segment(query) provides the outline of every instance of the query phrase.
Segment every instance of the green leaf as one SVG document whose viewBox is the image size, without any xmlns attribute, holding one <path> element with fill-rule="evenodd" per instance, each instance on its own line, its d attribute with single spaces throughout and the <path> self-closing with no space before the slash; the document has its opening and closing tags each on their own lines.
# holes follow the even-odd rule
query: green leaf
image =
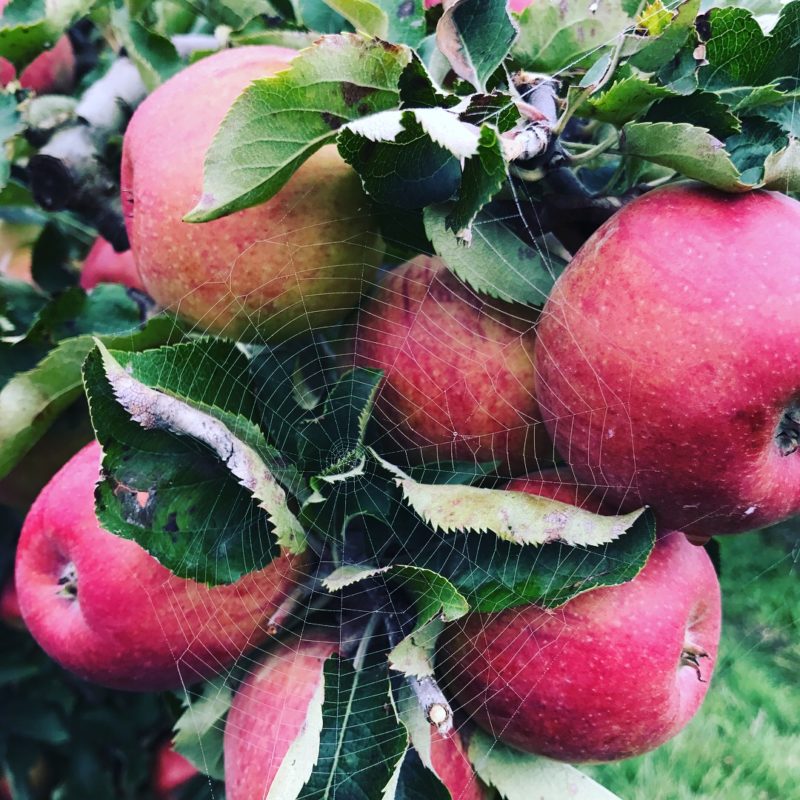
<svg viewBox="0 0 800 800">
<path fill-rule="evenodd" d="M 137 542 L 178 575 L 207 583 L 229 583 L 254 570 L 267 566 L 280 551 L 280 544 L 294 552 L 302 552 L 306 535 L 287 505 L 287 496 L 267 464 L 276 464 L 275 473 L 292 476 L 294 470 L 269 448 L 255 425 L 222 409 L 203 410 L 202 401 L 175 396 L 148 386 L 160 364 L 168 362 L 171 348 L 151 359 L 112 352 L 99 345 L 84 362 L 84 377 L 97 437 L 104 447 L 104 478 L 96 492 L 96 513 L 106 529 Z M 202 364 L 201 358 L 207 347 L 201 342 L 186 346 L 197 348 L 196 357 L 186 361 L 195 368 Z"/>
<path fill-rule="evenodd" d="M 619 148 L 624 154 L 641 158 L 671 168 L 689 178 L 694 178 L 726 191 L 743 191 L 752 187 L 742 181 L 740 174 L 721 142 L 704 129 L 685 123 L 657 122 L 628 123 L 622 130 Z"/>
<path fill-rule="evenodd" d="M 151 91 L 180 70 L 184 66 L 177 51 L 169 38 L 150 29 L 136 19 L 132 20 L 125 6 L 112 10 L 111 23 L 114 31 L 124 46 L 126 53 L 135 64 L 147 89 Z"/>
<path fill-rule="evenodd" d="M 424 209 L 426 231 L 437 253 L 457 276 L 477 291 L 503 301 L 522 303 L 539 307 L 543 306 L 556 279 L 566 264 L 560 257 L 546 252 L 545 248 L 534 241 L 526 241 L 518 236 L 488 208 L 479 214 L 473 229 L 472 244 L 465 248 L 446 227 L 451 206 L 435 206 Z"/>
<path fill-rule="evenodd" d="M 559 541 L 570 545 L 593 546 L 613 541 L 623 535 L 643 513 L 643 509 L 619 516 L 601 516 L 561 502 L 520 492 L 457 485 L 420 484 L 372 451 L 377 461 L 395 476 L 395 482 L 402 490 L 404 498 L 417 515 L 435 530 L 446 533 L 471 532 L 481 533 L 492 532 L 501 539 L 514 543 L 539 545 Z"/>
<path fill-rule="evenodd" d="M 766 159 L 772 154 L 781 150 L 787 146 L 788 142 L 786 134 L 779 124 L 757 117 L 744 119 L 741 133 L 728 138 L 725 144 L 733 162 L 741 174 L 741 180 L 754 186 L 762 184 Z"/>
<path fill-rule="evenodd" d="M 173 320 L 163 317 L 153 319 L 142 327 L 132 326 L 124 314 L 109 318 L 102 327 L 93 320 L 93 313 L 107 313 L 114 310 L 114 305 L 102 300 L 110 295 L 124 295 L 124 288 L 108 286 L 88 297 L 78 290 L 63 295 L 45 309 L 25 339 L 14 345 L 1 344 L 0 388 L 0 477 L 5 476 L 47 431 L 58 416 L 80 396 L 82 388 L 81 365 L 94 346 L 94 336 L 99 334 L 102 341 L 119 350 L 135 350 L 157 346 L 182 335 Z M 62 323 L 69 326 L 74 336 L 64 338 L 59 329 Z"/>
<path fill-rule="evenodd" d="M 406 752 L 408 737 L 405 728 L 386 708 L 390 701 L 388 668 L 385 662 L 356 670 L 350 661 L 333 656 L 324 663 L 325 698 L 322 710 L 323 724 L 320 736 L 319 756 L 311 775 L 299 796 L 305 800 L 321 800 L 332 797 L 331 787 L 335 786 L 337 796 L 379 800 L 395 771 L 395 766 Z"/>
<path fill-rule="evenodd" d="M 318 149 L 335 138 L 337 130 L 346 123 L 376 112 L 396 107 L 399 102 L 398 82 L 403 69 L 410 61 L 410 50 L 353 34 L 323 36 L 295 58 L 288 69 L 272 77 L 255 81 L 236 100 L 217 133 L 206 156 L 203 197 L 185 220 L 195 222 L 208 221 L 268 200 L 286 183 L 297 168 Z"/>
<path fill-rule="evenodd" d="M 46 49 L 53 46 L 60 36 L 73 24 L 86 15 L 97 4 L 98 0 L 12 0 L 4 9 L 0 21 L 0 53 L 20 70 Z"/>
<path fill-rule="evenodd" d="M 442 781 L 436 776 L 435 772 L 424 765 L 418 753 L 412 749 L 408 749 L 396 773 L 396 780 L 387 792 L 383 796 L 383 800 L 451 800 L 452 796 Z"/>
<path fill-rule="evenodd" d="M 768 84 L 778 78 L 796 76 L 798 59 L 800 55 L 800 2 L 794 1 L 783 6 L 780 16 L 770 35 L 765 37 L 760 26 L 749 10 L 733 7 L 712 9 L 708 16 L 710 35 L 706 43 L 706 58 L 709 64 L 701 70 L 702 79 L 712 88 L 723 86 L 760 86 Z"/>
<path fill-rule="evenodd" d="M 482 534 L 441 534 L 415 520 L 410 510 L 405 513 L 397 513 L 393 526 L 402 534 L 405 550 L 397 558 L 424 567 L 445 576 L 467 599 L 474 610 L 493 612 L 531 603 L 554 608 L 583 592 L 602 586 L 617 585 L 633 579 L 644 566 L 655 543 L 655 521 L 650 511 L 641 516 L 624 536 L 608 544 L 595 547 L 572 547 L 559 543 L 536 546 L 514 544 Z"/>
<path fill-rule="evenodd" d="M 478 775 L 487 785 L 494 787 L 504 800 L 529 800 L 532 796 L 546 798 L 569 798 L 573 800 L 620 800 L 616 796 L 573 766 L 538 756 L 527 754 L 507 746 L 476 728 L 470 739 L 468 753 Z"/>
<path fill-rule="evenodd" d="M 0 192 L 4 189 L 9 182 L 11 167 L 9 156 L 8 142 L 23 130 L 24 126 L 18 111 L 18 104 L 16 98 L 12 93 L 0 92 Z"/>
<path fill-rule="evenodd" d="M 447 58 L 456 74 L 482 92 L 486 92 L 488 80 L 505 59 L 518 35 L 518 28 L 511 18 L 504 3 L 481 0 L 456 0 L 447 6 L 437 25 L 436 38 L 438 48 Z"/>
<path fill-rule="evenodd" d="M 457 117 L 441 108 L 430 108 L 380 113 L 341 130 L 338 141 L 340 154 L 359 174 L 367 193 L 377 202 L 398 207 L 405 210 L 419 208 L 448 199 L 455 194 L 461 179 L 461 160 L 476 151 L 478 139 L 477 131 L 459 121 Z"/>
<path fill-rule="evenodd" d="M 325 4 L 330 7 L 351 23 L 356 30 L 373 37 L 377 37 L 388 40 L 389 28 L 389 17 L 385 10 L 377 3 L 366 0 L 324 0 Z"/>
<path fill-rule="evenodd" d="M 324 0 L 326 4 L 335 10 L 358 30 L 394 43 L 406 44 L 411 47 L 416 47 L 425 35 L 424 11 L 422 0 L 409 0 L 405 2 L 398 0 Z"/>
<path fill-rule="evenodd" d="M 612 45 L 622 32 L 633 25 L 633 21 L 625 11 L 620 0 L 608 0 L 595 5 L 581 0 L 545 0 L 527 7 L 519 18 L 520 34 L 512 53 L 525 69 L 550 74 L 570 68 L 585 66 L 595 62 L 602 51 Z"/>
<path fill-rule="evenodd" d="M 716 93 L 703 91 L 698 91 L 686 96 L 672 96 L 660 101 L 650 108 L 643 121 L 650 122 L 688 123 L 696 127 L 707 129 L 712 136 L 721 139 L 725 139 L 741 130 L 741 122 Z"/>
<path fill-rule="evenodd" d="M 24 336 L 34 323 L 41 310 L 47 305 L 48 299 L 39 289 L 26 282 L 3 277 L 0 277 L 0 341 L 11 342 L 19 337 Z M 0 368 L 0 382 L 6 371 Z M 1 344 L 0 352 L 3 352 Z"/>
<path fill-rule="evenodd" d="M 677 7 L 671 21 L 663 32 L 658 36 L 648 39 L 643 47 L 628 60 L 630 64 L 646 72 L 655 72 L 670 61 L 680 50 L 689 38 L 694 28 L 696 18 L 700 10 L 701 0 L 684 0 Z"/>
<path fill-rule="evenodd" d="M 672 90 L 652 82 L 649 78 L 633 74 L 615 82 L 605 91 L 596 97 L 590 99 L 577 113 L 581 116 L 590 116 L 605 122 L 620 126 L 639 117 L 657 100 L 675 95 Z"/>
<path fill-rule="evenodd" d="M 496 128 L 484 124 L 480 129 L 477 152 L 466 160 L 464 165 L 459 196 L 446 220 L 448 227 L 454 232 L 459 240 L 470 243 L 473 237 L 473 223 L 480 212 L 502 188 L 508 180 L 508 168 L 504 155 L 502 141 Z"/>
<path fill-rule="evenodd" d="M 173 748 L 204 774 L 217 779 L 224 779 L 223 754 L 223 738 L 224 720 L 231 705 L 233 694 L 226 684 L 226 679 L 222 677 L 203 684 L 202 695 L 193 699 L 189 693 L 184 694 L 184 712 L 174 725 Z"/>
<path fill-rule="evenodd" d="M 275 10 L 267 0 L 184 0 L 198 15 L 217 25 L 225 25 L 237 31 L 257 16 L 274 14 Z"/>
<path fill-rule="evenodd" d="M 786 147 L 769 155 L 765 160 L 763 182 L 765 188 L 780 191 L 785 193 L 794 192 L 800 192 L 800 142 L 793 138 Z"/>
</svg>

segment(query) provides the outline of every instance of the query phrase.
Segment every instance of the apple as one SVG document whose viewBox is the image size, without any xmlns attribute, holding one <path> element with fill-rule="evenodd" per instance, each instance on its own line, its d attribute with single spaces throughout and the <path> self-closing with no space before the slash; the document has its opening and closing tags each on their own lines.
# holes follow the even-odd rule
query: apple
<svg viewBox="0 0 800 800">
<path fill-rule="evenodd" d="M 22 72 L 20 78 L 21 86 L 40 94 L 51 93 L 68 93 L 72 91 L 75 81 L 76 59 L 69 37 L 65 35 L 58 39 L 53 47 L 37 56 Z M 0 86 L 4 86 L 17 77 L 16 69 L 12 63 L 4 58 L 0 57 Z M 0 18 L 3 11 L 11 0 L 0 0 Z"/>
<path fill-rule="evenodd" d="M 180 789 L 200 773 L 186 758 L 173 749 L 171 742 L 165 741 L 157 749 L 152 777 L 153 791 L 157 800 L 178 800 Z"/>
<path fill-rule="evenodd" d="M 627 508 L 650 504 L 663 527 L 697 535 L 732 533 L 766 526 L 800 511 L 800 380 L 790 366 L 800 331 L 800 276 L 795 255 L 800 249 L 800 203 L 784 195 L 763 191 L 734 195 L 691 184 L 680 184 L 649 192 L 617 213 L 588 240 L 555 285 L 538 325 L 535 390 L 545 422 L 561 455 L 583 483 L 607 488 L 607 498 Z"/>
<path fill-rule="evenodd" d="M 251 46 L 221 51 L 189 66 L 157 89 L 136 109 L 123 141 L 122 199 L 133 255 L 146 291 L 161 305 L 174 310 L 203 329 L 233 337 L 281 340 L 301 331 L 337 322 L 356 304 L 365 284 L 373 278 L 383 251 L 359 179 L 331 145 L 320 150 L 301 166 L 288 183 L 268 202 L 212 222 L 194 225 L 181 221 L 202 195 L 204 156 L 222 120 L 234 100 L 254 79 L 268 77 L 288 66 L 296 51 L 275 46 Z"/>
<path fill-rule="evenodd" d="M 269 790 L 287 751 L 300 732 L 306 720 L 309 705 L 323 678 L 323 667 L 325 660 L 339 651 L 338 632 L 309 628 L 302 636 L 287 640 L 279 649 L 269 655 L 249 673 L 235 695 L 227 720 L 224 733 L 224 757 L 227 800 L 263 800 Z M 435 770 L 453 797 L 459 800 L 484 800 L 485 794 L 468 761 L 458 734 L 442 737 L 432 729 L 431 760 Z"/>
<path fill-rule="evenodd" d="M 81 287 L 87 290 L 94 288 L 98 283 L 114 283 L 137 289 L 143 289 L 134 260 L 132 252 L 129 250 L 118 254 L 109 242 L 101 237 L 97 237 L 85 260 L 81 271 L 80 282 Z"/>
<path fill-rule="evenodd" d="M 555 610 L 528 604 L 493 614 L 475 613 L 446 627 L 439 644 L 438 667 L 440 679 L 478 724 L 500 740 L 525 751 L 568 762 L 611 761 L 644 753 L 664 743 L 686 725 L 703 701 L 715 664 L 721 626 L 720 587 L 712 564 L 704 549 L 691 545 L 681 532 L 671 532 L 660 537 L 644 569 L 630 582 L 584 592 Z M 592 511 L 600 510 L 599 498 L 546 474 L 510 484 L 507 488 L 567 501 L 570 495 Z"/>
<path fill-rule="evenodd" d="M 99 479 L 102 451 L 95 441 L 81 450 L 54 476 L 35 501 L 26 518 L 18 544 L 15 571 L 19 608 L 27 627 L 43 649 L 60 664 L 86 680 L 112 688 L 147 691 L 176 688 L 226 670 L 243 652 L 269 638 L 266 622 L 299 580 L 302 560 L 283 554 L 259 571 L 250 573 L 231 585 L 210 586 L 177 577 L 135 542 L 105 532 L 95 517 L 94 487 Z"/>
<path fill-rule="evenodd" d="M 384 379 L 376 403 L 376 415 L 393 439 L 412 461 L 452 460 L 497 461 L 513 474 L 535 468 L 538 456 L 553 456 L 532 390 L 535 309 L 507 304 L 477 293 L 460 281 L 439 258 L 420 256 L 385 274 L 377 293 L 364 305 L 355 325 L 352 364 L 384 370 Z"/>
</svg>

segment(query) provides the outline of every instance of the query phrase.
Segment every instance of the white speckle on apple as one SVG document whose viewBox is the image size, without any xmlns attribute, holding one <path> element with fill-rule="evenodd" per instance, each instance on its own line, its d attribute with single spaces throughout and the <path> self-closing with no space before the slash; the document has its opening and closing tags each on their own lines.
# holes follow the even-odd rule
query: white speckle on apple
<svg viewBox="0 0 800 800">
<path fill-rule="evenodd" d="M 757 506 L 754 505 L 749 507 L 744 511 L 744 515 L 751 515 L 757 510 Z"/>
</svg>

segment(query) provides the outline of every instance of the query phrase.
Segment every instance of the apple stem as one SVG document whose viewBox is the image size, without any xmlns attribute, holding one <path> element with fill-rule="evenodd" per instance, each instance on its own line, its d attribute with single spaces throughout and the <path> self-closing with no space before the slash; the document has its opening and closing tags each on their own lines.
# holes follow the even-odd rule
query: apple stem
<svg viewBox="0 0 800 800">
<path fill-rule="evenodd" d="M 706 682 L 702 675 L 699 659 L 709 657 L 708 653 L 702 648 L 692 645 L 686 645 L 681 653 L 680 666 L 691 666 L 695 671 L 699 682 Z"/>
<path fill-rule="evenodd" d="M 73 562 L 69 562 L 65 567 L 57 583 L 60 588 L 59 595 L 70 599 L 76 599 L 78 595 L 77 571 Z"/>
<path fill-rule="evenodd" d="M 775 437 L 776 443 L 782 456 L 787 456 L 792 454 L 797 451 L 800 446 L 800 405 L 796 401 L 785 411 L 778 425 Z"/>
<path fill-rule="evenodd" d="M 428 722 L 436 726 L 440 734 L 447 735 L 453 728 L 453 713 L 451 708 L 436 680 L 430 676 L 419 678 L 412 676 L 407 676 L 407 680 L 424 712 Z"/>
</svg>

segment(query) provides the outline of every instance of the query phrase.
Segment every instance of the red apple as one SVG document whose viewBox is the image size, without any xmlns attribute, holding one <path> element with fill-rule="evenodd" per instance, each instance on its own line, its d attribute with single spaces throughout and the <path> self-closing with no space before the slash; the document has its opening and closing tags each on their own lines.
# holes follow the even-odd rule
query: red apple
<svg viewBox="0 0 800 800">
<path fill-rule="evenodd" d="M 162 743 L 157 750 L 152 778 L 155 797 L 159 800 L 176 800 L 179 796 L 179 790 L 187 783 L 199 774 L 198 770 L 183 756 L 173 749 L 171 742 L 167 741 Z"/>
<path fill-rule="evenodd" d="M 170 307 L 202 328 L 234 337 L 284 339 L 300 331 L 336 322 L 357 303 L 366 282 L 371 281 L 382 253 L 358 175 L 340 158 L 334 146 L 323 148 L 306 162 L 275 197 L 264 204 L 209 223 L 191 224 L 181 221 L 202 194 L 204 156 L 231 103 L 253 81 L 286 69 L 296 51 L 272 46 L 252 46 L 221 51 L 190 66 L 159 87 L 135 112 L 123 142 L 122 197 L 133 255 L 146 290 L 161 306 Z"/>
<path fill-rule="evenodd" d="M 569 762 L 610 761 L 643 753 L 662 744 L 685 726 L 702 703 L 715 663 L 721 624 L 720 591 L 715 571 L 705 550 L 692 546 L 681 532 L 671 532 L 660 538 L 644 569 L 631 582 L 585 592 L 555 610 L 529 604 L 494 614 L 473 614 L 447 627 L 440 643 L 439 677 L 478 724 L 502 741 L 526 751 Z M 510 484 L 509 488 L 566 501 L 572 496 L 591 511 L 599 510 L 599 499 L 546 475 Z"/>
<path fill-rule="evenodd" d="M 58 39 L 52 49 L 44 52 L 34 59 L 22 72 L 20 79 L 21 86 L 41 94 L 48 93 L 71 93 L 75 80 L 75 55 L 69 39 L 66 35 Z M 0 57 L 0 85 L 4 86 L 16 78 L 16 70 L 13 64 L 5 58 Z M 11 0 L 0 0 L 0 16 L 8 4 Z"/>
<path fill-rule="evenodd" d="M 118 254 L 109 242 L 101 237 L 98 237 L 88 254 L 81 269 L 80 286 L 86 290 L 94 288 L 98 283 L 114 283 L 137 289 L 143 289 L 134 260 L 132 252 L 129 250 Z"/>
<path fill-rule="evenodd" d="M 583 246 L 555 286 L 539 323 L 536 356 L 536 395 L 557 449 L 583 483 L 607 487 L 607 498 L 630 508 L 646 503 L 654 507 L 662 527 L 702 535 L 737 532 L 766 526 L 800 511 L 800 453 L 795 452 L 800 434 L 800 381 L 790 365 L 800 333 L 800 275 L 795 254 L 800 250 L 800 203 L 785 196 L 763 191 L 733 196 L 689 183 L 649 192 L 617 213 Z"/>
<path fill-rule="evenodd" d="M 301 638 L 290 639 L 252 671 L 237 691 L 227 719 L 224 735 L 224 752 L 227 800 L 262 800 L 266 797 L 283 759 L 305 722 L 309 703 L 322 682 L 324 661 L 339 650 L 338 634 L 322 630 L 307 630 Z M 455 800 L 484 800 L 485 794 L 469 763 L 458 735 L 443 737 L 434 732 L 432 736 L 431 757 L 433 767 Z"/>
<path fill-rule="evenodd" d="M 376 294 L 364 307 L 356 324 L 353 364 L 385 370 L 376 406 L 377 415 L 399 446 L 411 450 L 409 458 L 420 461 L 455 460 L 501 461 L 502 469 L 518 472 L 536 467 L 537 456 L 553 456 L 532 390 L 535 310 L 490 299 L 467 288 L 438 258 L 420 256 L 386 274 Z"/>
<path fill-rule="evenodd" d="M 249 574 L 233 584 L 212 587 L 177 577 L 135 543 L 101 529 L 94 512 L 94 487 L 98 479 L 102 455 L 100 446 L 94 441 L 70 460 L 51 480 L 35 501 L 25 521 L 18 546 L 15 571 L 20 610 L 29 631 L 51 657 L 86 680 L 114 688 L 134 690 L 172 689 L 224 671 L 245 651 L 268 638 L 266 621 L 295 585 L 301 561 L 283 554 L 263 570 Z"/>
</svg>

